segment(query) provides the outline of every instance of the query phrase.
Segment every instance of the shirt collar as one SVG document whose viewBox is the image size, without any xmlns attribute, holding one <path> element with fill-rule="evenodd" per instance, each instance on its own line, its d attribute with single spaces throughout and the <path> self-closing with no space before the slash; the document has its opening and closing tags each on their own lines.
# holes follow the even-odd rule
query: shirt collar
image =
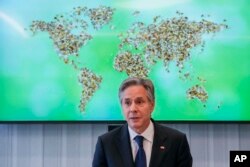
<svg viewBox="0 0 250 167">
<path fill-rule="evenodd" d="M 135 137 L 135 136 L 140 135 L 144 137 L 144 138 L 150 142 L 153 142 L 154 131 L 154 127 L 152 122 L 150 119 L 150 123 L 149 125 L 143 133 L 139 134 L 137 133 L 132 129 L 128 126 L 128 130 L 130 135 L 130 140 L 133 141 Z"/>
</svg>

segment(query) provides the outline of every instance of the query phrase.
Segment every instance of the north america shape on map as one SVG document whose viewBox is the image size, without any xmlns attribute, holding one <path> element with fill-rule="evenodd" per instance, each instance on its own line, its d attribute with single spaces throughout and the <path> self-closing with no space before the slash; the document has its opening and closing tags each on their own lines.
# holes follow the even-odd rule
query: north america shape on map
<svg viewBox="0 0 250 167">
<path fill-rule="evenodd" d="M 134 22 L 126 32 L 121 32 L 117 35 L 120 40 L 119 49 L 117 54 L 114 59 L 113 68 L 120 72 L 124 72 L 130 77 L 147 77 L 153 67 L 158 61 L 162 61 L 167 73 L 169 70 L 169 64 L 175 62 L 180 74 L 184 80 L 190 79 L 192 75 L 188 72 L 183 73 L 186 61 L 191 59 L 190 50 L 200 45 L 203 50 L 205 42 L 201 37 L 206 34 L 214 34 L 229 27 L 224 23 L 215 23 L 204 18 L 202 14 L 201 21 L 190 21 L 182 12 L 176 11 L 177 16 L 169 19 L 165 19 L 160 16 L 154 16 L 152 23 L 147 25 L 143 22 Z M 107 24 L 111 23 L 115 9 L 107 6 L 100 6 L 96 8 L 90 8 L 83 6 L 74 7 L 70 12 L 56 15 L 52 21 L 48 22 L 38 20 L 34 20 L 28 29 L 35 35 L 39 32 L 47 32 L 52 40 L 56 51 L 60 58 L 67 64 L 72 65 L 75 69 L 79 71 L 78 80 L 82 87 L 81 97 L 79 107 L 80 112 L 84 112 L 87 104 L 94 94 L 100 87 L 102 80 L 102 76 L 97 75 L 90 69 L 80 66 L 77 62 L 77 58 L 80 57 L 79 52 L 80 48 L 85 46 L 93 37 L 88 31 L 89 25 L 86 18 L 90 20 L 92 27 L 97 31 Z M 209 95 L 203 85 L 206 80 L 200 77 L 197 77 L 200 83 L 193 86 L 186 91 L 187 99 L 198 99 L 205 105 Z M 141 11 L 135 11 L 132 16 L 137 17 Z"/>
</svg>

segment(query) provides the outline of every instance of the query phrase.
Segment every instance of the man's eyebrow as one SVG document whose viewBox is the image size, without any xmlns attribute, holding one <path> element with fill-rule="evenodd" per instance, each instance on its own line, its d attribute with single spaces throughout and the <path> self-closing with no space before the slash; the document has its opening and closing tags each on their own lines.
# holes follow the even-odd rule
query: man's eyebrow
<svg viewBox="0 0 250 167">
<path fill-rule="evenodd" d="M 140 99 L 144 99 L 144 97 L 139 96 L 141 97 L 136 97 L 135 100 L 137 99 L 142 100 Z"/>
<path fill-rule="evenodd" d="M 140 96 L 133 99 L 134 100 L 138 100 L 139 99 L 140 100 L 145 98 L 142 96 Z M 132 99 L 128 97 L 126 98 L 126 97 L 122 99 L 124 100 L 132 100 Z"/>
</svg>

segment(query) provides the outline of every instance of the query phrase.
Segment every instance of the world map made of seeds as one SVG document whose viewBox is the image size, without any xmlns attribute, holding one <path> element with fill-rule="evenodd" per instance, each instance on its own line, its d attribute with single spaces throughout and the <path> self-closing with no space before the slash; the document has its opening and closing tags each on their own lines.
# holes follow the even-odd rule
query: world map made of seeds
<svg viewBox="0 0 250 167">
<path fill-rule="evenodd" d="M 157 62 L 162 61 L 167 73 L 169 70 L 169 63 L 175 63 L 180 75 L 183 80 L 192 80 L 193 76 L 190 72 L 183 72 L 185 67 L 185 62 L 193 58 L 190 53 L 191 49 L 201 45 L 201 51 L 205 46 L 205 42 L 201 37 L 206 34 L 214 34 L 228 27 L 223 19 L 223 23 L 216 23 L 208 20 L 201 14 L 201 21 L 191 21 L 182 13 L 177 10 L 176 16 L 169 19 L 165 19 L 160 16 L 156 16 L 152 19 L 152 23 L 148 24 L 139 21 L 135 22 L 124 32 L 120 32 L 117 36 L 120 40 L 119 49 L 113 61 L 113 69 L 120 72 L 124 72 L 130 77 L 136 77 L 147 78 L 152 68 Z M 78 81 L 82 87 L 81 96 L 79 104 L 79 111 L 84 113 L 89 100 L 93 97 L 95 92 L 99 89 L 102 82 L 102 76 L 97 74 L 90 69 L 79 64 L 77 60 L 82 56 L 79 53 L 80 48 L 85 46 L 94 37 L 87 31 L 91 28 L 97 31 L 105 26 L 110 25 L 110 32 L 116 27 L 112 23 L 112 19 L 116 9 L 106 6 L 100 6 L 96 8 L 89 8 L 85 6 L 79 6 L 66 13 L 56 15 L 49 23 L 41 20 L 35 20 L 30 24 L 29 29 L 33 35 L 43 32 L 47 32 L 53 41 L 54 47 L 60 59 L 66 64 L 71 66 L 78 71 Z M 187 99 L 198 99 L 205 105 L 208 98 L 208 93 L 204 86 L 206 79 L 198 76 L 199 84 L 195 84 L 186 91 Z M 135 11 L 130 14 L 134 17 L 140 16 L 140 11 Z"/>
</svg>

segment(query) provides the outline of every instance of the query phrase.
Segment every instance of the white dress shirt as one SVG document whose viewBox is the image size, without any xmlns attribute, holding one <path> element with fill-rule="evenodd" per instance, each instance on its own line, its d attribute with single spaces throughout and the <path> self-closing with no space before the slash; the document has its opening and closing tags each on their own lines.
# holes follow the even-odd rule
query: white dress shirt
<svg viewBox="0 0 250 167">
<path fill-rule="evenodd" d="M 131 147 L 132 151 L 133 159 L 135 162 L 135 159 L 137 152 L 139 148 L 139 147 L 134 139 L 136 137 L 134 136 L 140 135 L 144 137 L 143 143 L 143 147 L 146 155 L 147 165 L 147 167 L 149 167 L 149 163 L 150 161 L 152 148 L 154 132 L 154 127 L 152 121 L 150 121 L 150 123 L 146 130 L 143 133 L 139 134 L 138 134 L 134 131 L 128 126 L 128 127 L 130 138 Z"/>
</svg>

